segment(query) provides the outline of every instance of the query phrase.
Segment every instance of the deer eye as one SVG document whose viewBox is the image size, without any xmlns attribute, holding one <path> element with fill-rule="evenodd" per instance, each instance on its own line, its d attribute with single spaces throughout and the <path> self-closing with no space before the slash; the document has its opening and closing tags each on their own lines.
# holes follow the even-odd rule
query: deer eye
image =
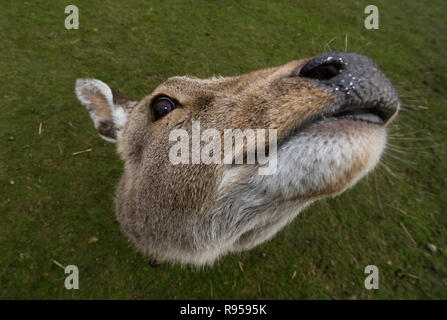
<svg viewBox="0 0 447 320">
<path fill-rule="evenodd" d="M 161 97 L 156 100 L 152 105 L 152 110 L 154 121 L 155 121 L 163 117 L 170 112 L 175 109 L 176 105 L 175 104 L 170 98 L 166 97 Z"/>
</svg>

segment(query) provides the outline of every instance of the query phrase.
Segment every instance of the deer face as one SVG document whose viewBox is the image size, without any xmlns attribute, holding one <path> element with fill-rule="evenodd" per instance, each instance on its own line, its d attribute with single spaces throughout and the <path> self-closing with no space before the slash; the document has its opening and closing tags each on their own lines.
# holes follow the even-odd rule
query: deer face
<svg viewBox="0 0 447 320">
<path fill-rule="evenodd" d="M 117 142 L 117 150 L 124 162 L 124 172 L 116 192 L 116 214 L 124 232 L 141 251 L 159 259 L 196 264 L 212 263 L 217 257 L 227 252 L 249 249 L 268 239 L 289 222 L 306 206 L 318 199 L 339 194 L 354 184 L 377 164 L 386 143 L 386 128 L 398 111 L 398 97 L 390 82 L 368 57 L 350 53 L 332 53 L 238 76 L 204 79 L 189 77 L 174 77 L 161 84 L 149 95 L 137 103 L 97 79 L 77 79 L 76 92 L 79 99 L 87 108 L 98 132 L 105 140 Z M 212 129 L 223 134 L 225 129 L 275 129 L 277 133 L 275 152 L 278 170 L 272 175 L 258 175 L 259 164 L 225 164 L 219 163 L 173 164 L 169 156 L 173 143 L 169 137 L 173 130 L 182 129 L 191 134 L 193 122 L 200 122 L 201 130 Z"/>
</svg>

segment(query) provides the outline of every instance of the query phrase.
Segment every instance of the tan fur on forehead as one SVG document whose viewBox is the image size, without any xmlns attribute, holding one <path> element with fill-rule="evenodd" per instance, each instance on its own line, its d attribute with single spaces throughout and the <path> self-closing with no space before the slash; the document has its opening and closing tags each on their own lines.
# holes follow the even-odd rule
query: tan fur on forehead
<svg viewBox="0 0 447 320">
<path fill-rule="evenodd" d="M 190 112 L 195 114 L 207 121 L 208 126 L 219 130 L 235 128 L 243 129 L 250 128 L 269 128 L 278 130 L 278 137 L 281 138 L 298 125 L 302 121 L 313 115 L 318 114 L 329 105 L 335 103 L 337 99 L 333 95 L 309 82 L 303 82 L 297 86 L 296 79 L 291 77 L 292 71 L 299 68 L 306 60 L 293 61 L 283 66 L 255 71 L 236 77 L 209 79 L 202 79 L 186 77 L 173 77 L 155 89 L 152 95 L 143 100 L 148 101 L 156 95 L 164 94 L 175 98 Z M 203 101 L 212 102 L 205 106 Z M 289 117 L 292 113 L 300 116 Z"/>
</svg>

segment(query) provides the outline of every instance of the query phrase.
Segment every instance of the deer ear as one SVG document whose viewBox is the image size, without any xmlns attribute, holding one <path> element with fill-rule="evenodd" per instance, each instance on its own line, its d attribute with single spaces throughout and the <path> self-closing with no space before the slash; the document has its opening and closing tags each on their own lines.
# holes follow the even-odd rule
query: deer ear
<svg viewBox="0 0 447 320">
<path fill-rule="evenodd" d="M 138 103 L 119 91 L 110 87 L 102 81 L 95 79 L 86 79 L 77 79 L 75 87 L 75 91 L 78 99 L 87 109 L 100 136 L 107 141 L 114 142 L 118 139 L 120 131 L 124 126 L 132 109 Z"/>
</svg>

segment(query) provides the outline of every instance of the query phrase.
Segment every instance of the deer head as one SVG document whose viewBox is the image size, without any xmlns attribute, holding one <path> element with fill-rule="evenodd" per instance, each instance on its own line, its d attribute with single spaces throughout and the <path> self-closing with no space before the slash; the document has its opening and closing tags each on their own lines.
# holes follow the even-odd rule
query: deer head
<svg viewBox="0 0 447 320">
<path fill-rule="evenodd" d="M 293 61 L 281 66 L 255 71 L 238 76 L 203 79 L 188 76 L 174 77 L 168 79 L 140 101 L 135 101 L 97 79 L 77 79 L 76 84 L 76 96 L 87 108 L 100 136 L 117 144 L 117 151 L 124 162 L 124 172 L 118 185 L 115 198 L 116 216 L 125 233 L 141 252 L 158 259 L 199 265 L 211 263 L 222 254 L 249 249 L 269 239 L 296 216 L 301 210 L 316 200 L 337 195 L 353 185 L 377 165 L 386 144 L 386 127 L 397 113 L 399 106 L 398 97 L 392 85 L 375 64 L 367 57 L 352 53 L 329 53 L 309 59 Z M 200 130 L 212 130 L 224 139 L 224 131 L 230 129 L 269 129 L 275 132 L 275 148 L 271 139 L 265 138 L 267 154 L 276 156 L 276 168 L 273 174 L 259 174 L 260 163 L 253 164 L 228 162 L 196 163 L 173 163 L 169 155 L 173 146 L 172 131 L 181 129 L 187 135 L 193 134 L 195 123 L 200 123 Z M 244 159 L 248 156 L 249 142 L 231 143 L 234 154 L 242 154 Z M 194 148 L 189 148 L 187 158 L 194 157 Z M 198 143 L 203 147 L 205 140 Z"/>
</svg>

